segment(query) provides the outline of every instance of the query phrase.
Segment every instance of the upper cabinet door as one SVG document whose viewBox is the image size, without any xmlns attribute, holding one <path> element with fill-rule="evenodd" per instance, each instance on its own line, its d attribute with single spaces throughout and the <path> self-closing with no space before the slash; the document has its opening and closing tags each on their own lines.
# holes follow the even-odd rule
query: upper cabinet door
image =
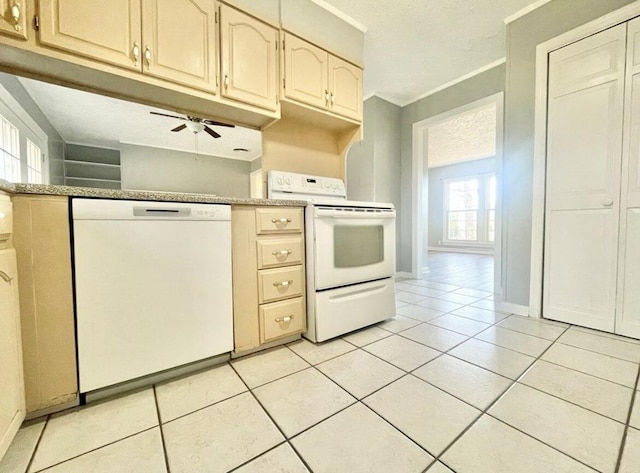
<svg viewBox="0 0 640 473">
<path fill-rule="evenodd" d="M 217 67 L 216 60 L 215 5 L 212 0 L 143 0 L 142 32 L 143 36 L 141 51 L 144 73 L 185 85 L 215 93 L 217 88 L 216 73 Z"/>
<path fill-rule="evenodd" d="M 330 98 L 328 80 L 328 53 L 321 49 L 286 32 L 285 37 L 284 62 L 284 97 L 322 108 L 328 108 Z"/>
<path fill-rule="evenodd" d="M 141 11 L 140 0 L 112 0 L 101 2 L 82 0 L 39 0 L 40 25 L 39 38 L 41 44 L 50 46 L 83 56 L 130 69 L 140 70 L 141 64 Z"/>
<path fill-rule="evenodd" d="M 0 0 L 0 34 L 25 39 L 27 39 L 27 0 Z"/>
<path fill-rule="evenodd" d="M 277 110 L 277 33 L 276 29 L 251 17 L 223 4 L 220 9 L 221 15 L 220 25 L 221 31 L 222 85 L 222 96 L 271 110 Z"/>
<path fill-rule="evenodd" d="M 335 113 L 357 120 L 362 120 L 362 106 L 363 102 L 362 93 L 362 69 L 334 56 L 329 55 L 329 79 L 330 101 L 330 110 Z"/>
</svg>

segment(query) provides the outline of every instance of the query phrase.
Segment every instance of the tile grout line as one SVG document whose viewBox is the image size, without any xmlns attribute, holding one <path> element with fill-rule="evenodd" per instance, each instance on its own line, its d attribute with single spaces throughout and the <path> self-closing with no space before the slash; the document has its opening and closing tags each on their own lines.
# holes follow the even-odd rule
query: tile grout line
<svg viewBox="0 0 640 473">
<path fill-rule="evenodd" d="M 524 431 L 497 417 L 491 413 L 487 412 L 486 415 L 499 422 L 525 435 L 558 452 L 595 471 L 600 472 L 596 468 L 548 443 Z M 533 368 L 533 364 L 527 368 L 509 388 L 510 389 L 516 384 L 523 385 L 529 387 L 531 387 L 519 381 Z M 541 392 L 569 403 L 572 404 L 571 402 L 544 392 L 540 391 Z M 593 412 L 586 408 L 575 405 L 578 407 L 588 411 Z M 564 333 L 570 329 L 571 325 L 565 329 Z M 541 357 L 538 357 L 535 362 L 540 361 Z M 594 413 L 606 418 L 607 417 L 595 412 Z M 546 351 L 551 348 L 551 344 Z M 556 343 L 555 341 L 552 345 Z"/>
<path fill-rule="evenodd" d="M 520 380 L 533 366 L 538 361 L 546 361 L 544 360 L 536 360 L 523 374 L 516 382 L 518 384 L 560 400 L 572 405 L 580 408 L 602 417 L 610 420 L 622 425 L 626 425 L 624 422 L 613 418 L 609 416 L 596 411 L 559 396 L 552 393 L 547 392 L 535 386 L 530 385 L 525 383 Z M 620 385 L 616 386 L 625 387 Z M 628 389 L 632 389 L 630 388 L 626 387 Z"/>
<path fill-rule="evenodd" d="M 355 402 L 343 408 L 329 416 L 308 427 L 291 437 L 293 439 L 299 436 L 320 424 L 337 415 L 349 408 L 361 403 L 365 407 L 373 412 L 376 416 L 380 418 L 412 443 L 432 457 L 436 458 L 423 447 L 405 433 L 395 426 L 381 415 L 368 406 L 363 400 L 390 385 L 411 374 L 407 371 L 401 376 L 393 380 L 381 387 L 361 398 L 357 397 L 350 392 L 315 366 L 313 365 L 314 368 L 331 382 L 346 392 L 355 399 Z M 366 351 L 359 347 L 356 348 L 366 352 Z M 301 458 L 302 456 L 296 449 L 296 451 Z M 391 364 L 385 360 L 381 360 L 389 364 Z M 432 466 L 430 462 L 429 467 Z"/>
<path fill-rule="evenodd" d="M 640 364 L 640 358 L 634 361 L 627 359 L 600 352 L 587 348 L 579 346 L 573 345 L 568 344 L 558 340 L 558 343 L 565 346 L 582 350 L 587 351 L 591 353 L 595 353 L 610 358 L 635 364 Z M 638 346 L 639 351 L 640 350 L 640 346 Z M 616 340 L 611 340 L 614 341 Z"/>
<path fill-rule="evenodd" d="M 120 442 L 131 438 L 140 434 L 145 433 L 154 429 L 159 426 L 155 425 L 136 432 L 126 436 L 91 449 L 71 457 L 58 462 L 54 464 L 49 465 L 42 469 L 33 471 L 28 473 L 37 473 L 42 472 L 48 469 L 68 462 L 97 451 L 109 446 L 116 444 Z"/>
<path fill-rule="evenodd" d="M 165 464 L 166 469 L 168 473 L 170 473 L 170 469 L 167 450 L 166 448 L 166 444 L 164 436 L 163 428 L 163 424 L 160 412 L 158 399 L 156 391 L 156 386 L 155 383 L 152 387 L 158 423 L 158 427 L 160 432 L 162 446 Z"/>
<path fill-rule="evenodd" d="M 44 434 L 44 432 L 49 422 L 51 415 L 47 415 L 45 418 L 45 422 L 36 442 L 34 449 L 30 457 L 29 461 L 25 470 L 25 473 L 29 471 L 35 458 L 35 456 L 39 446 Z"/>
<path fill-rule="evenodd" d="M 287 445 L 289 443 L 285 440 L 283 440 L 283 441 L 268 449 L 256 456 L 252 457 L 239 465 L 231 469 L 226 473 L 231 473 L 236 471 L 254 461 L 273 451 L 274 450 L 283 445 Z"/>
<path fill-rule="evenodd" d="M 486 407 L 485 409 L 481 410 L 481 414 L 472 422 L 459 434 L 451 442 L 435 459 L 439 461 L 449 468 L 449 465 L 442 461 L 441 459 L 451 448 L 462 437 L 485 415 L 489 415 L 488 412 L 499 400 L 503 398 L 508 391 L 512 389 L 512 388 L 522 376 L 524 376 L 534 363 L 538 361 L 555 343 L 555 341 L 545 349 L 545 351 L 540 354 L 519 377 L 512 381 L 505 391 Z M 539 442 L 544 443 L 532 436 L 523 432 L 523 433 Z M 565 333 L 569 328 L 570 327 L 565 327 Z M 560 452 L 564 455 L 567 455 L 563 452 Z M 554 450 L 559 451 L 555 447 Z M 505 425 L 511 426 L 505 423 Z"/>
<path fill-rule="evenodd" d="M 636 378 L 635 385 L 632 393 L 630 405 L 628 412 L 625 426 L 617 459 L 615 468 L 614 473 L 618 473 L 620 470 L 626 444 L 627 437 L 629 431 L 631 418 L 633 414 L 633 411 L 636 398 L 638 395 L 638 391 L 640 380 L 640 368 L 639 366 Z"/>
<path fill-rule="evenodd" d="M 232 395 L 223 399 L 214 402 L 198 408 L 176 417 L 163 422 L 159 425 L 165 425 L 170 424 L 174 422 L 190 415 L 201 411 L 206 409 L 217 405 L 225 401 L 228 401 L 248 392 L 248 390 Z"/>
<path fill-rule="evenodd" d="M 289 445 L 296 454 L 300 460 L 309 471 L 313 473 L 313 471 L 302 456 L 298 453 L 294 446 L 291 443 L 289 438 L 275 420 L 258 398 L 251 388 L 248 385 L 238 372 L 233 365 L 230 364 L 232 369 L 240 379 L 245 385 L 253 398 L 283 438 L 285 440 L 279 444 L 286 443 Z M 249 459 L 250 462 L 267 452 L 262 452 L 261 454 Z M 286 376 L 289 376 L 304 370 L 300 370 L 290 374 Z"/>
<path fill-rule="evenodd" d="M 563 365 L 557 362 L 552 361 L 547 359 L 542 359 L 541 361 L 557 366 L 577 372 L 582 374 L 587 375 L 600 380 L 609 382 L 614 384 L 618 386 L 624 387 L 629 389 L 633 389 L 632 387 L 625 385 L 615 381 L 597 376 L 593 374 Z M 638 363 L 633 363 L 636 364 Z"/>
</svg>

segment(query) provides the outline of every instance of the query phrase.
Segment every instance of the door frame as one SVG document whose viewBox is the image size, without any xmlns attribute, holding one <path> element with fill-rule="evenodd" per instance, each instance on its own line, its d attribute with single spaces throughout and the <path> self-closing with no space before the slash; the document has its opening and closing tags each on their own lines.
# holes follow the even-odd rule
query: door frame
<svg viewBox="0 0 640 473">
<path fill-rule="evenodd" d="M 424 264 L 426 259 L 428 227 L 428 167 L 424 166 L 427 149 L 427 140 L 426 133 L 428 128 L 451 117 L 490 103 L 496 103 L 496 168 L 495 172 L 498 184 L 496 200 L 496 232 L 494 245 L 494 292 L 497 296 L 497 301 L 502 301 L 503 287 L 502 275 L 505 274 L 502 267 L 503 263 L 502 213 L 502 183 L 504 120 L 504 92 L 500 92 L 414 123 L 412 127 L 412 217 L 411 224 L 412 246 L 412 277 L 418 279 L 429 270 Z"/>
<path fill-rule="evenodd" d="M 536 49 L 535 107 L 534 138 L 533 187 L 530 285 L 529 308 L 529 317 L 542 318 L 542 308 L 544 269 L 544 235 L 546 199 L 546 156 L 547 134 L 548 74 L 548 57 L 551 52 L 612 27 L 630 20 L 635 17 L 640 16 L 640 0 L 628 5 L 538 45 Z"/>
</svg>

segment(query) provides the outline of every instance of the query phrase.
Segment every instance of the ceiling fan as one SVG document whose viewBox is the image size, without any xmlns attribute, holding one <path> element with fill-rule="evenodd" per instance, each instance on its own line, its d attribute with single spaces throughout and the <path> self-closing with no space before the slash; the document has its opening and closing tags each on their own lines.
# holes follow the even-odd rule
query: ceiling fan
<svg viewBox="0 0 640 473">
<path fill-rule="evenodd" d="M 219 138 L 222 136 L 207 126 L 207 125 L 228 127 L 234 128 L 235 125 L 225 123 L 212 120 L 189 116 L 183 117 L 161 113 L 150 111 L 151 114 L 173 118 L 185 121 L 186 123 L 182 124 L 171 130 L 173 132 L 178 132 L 187 129 L 195 134 L 204 131 L 214 138 Z"/>
</svg>

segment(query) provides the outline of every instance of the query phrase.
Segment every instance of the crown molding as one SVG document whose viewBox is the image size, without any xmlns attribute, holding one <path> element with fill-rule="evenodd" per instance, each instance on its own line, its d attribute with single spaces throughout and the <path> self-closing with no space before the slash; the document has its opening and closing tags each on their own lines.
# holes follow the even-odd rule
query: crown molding
<svg viewBox="0 0 640 473">
<path fill-rule="evenodd" d="M 508 24 L 520 18 L 541 7 L 550 2 L 552 0 L 539 0 L 513 14 L 504 19 L 504 24 Z"/>
<path fill-rule="evenodd" d="M 404 107 L 429 96 L 439 92 L 464 81 L 500 65 L 506 63 L 506 58 L 502 58 L 462 76 L 438 87 L 430 90 L 403 103 L 397 103 L 398 106 Z"/>
<path fill-rule="evenodd" d="M 364 33 L 367 31 L 367 26 L 366 26 L 349 16 L 332 5 L 328 3 L 323 0 L 311 0 L 311 1 L 344 21 Z"/>
</svg>

